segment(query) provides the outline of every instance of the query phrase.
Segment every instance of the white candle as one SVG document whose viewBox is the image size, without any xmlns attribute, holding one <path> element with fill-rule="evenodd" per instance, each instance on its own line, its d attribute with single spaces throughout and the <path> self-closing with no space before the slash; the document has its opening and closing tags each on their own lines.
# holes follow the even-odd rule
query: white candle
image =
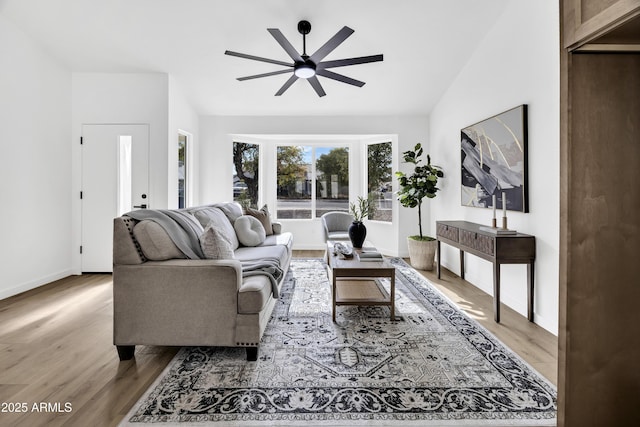
<svg viewBox="0 0 640 427">
<path fill-rule="evenodd" d="M 507 205 L 506 194 L 505 192 L 502 192 L 502 197 L 503 213 L 503 217 L 506 217 L 506 209 Z"/>
<path fill-rule="evenodd" d="M 496 206 L 497 204 L 496 195 L 494 195 L 492 196 L 493 214 L 493 219 L 496 219 Z"/>
</svg>

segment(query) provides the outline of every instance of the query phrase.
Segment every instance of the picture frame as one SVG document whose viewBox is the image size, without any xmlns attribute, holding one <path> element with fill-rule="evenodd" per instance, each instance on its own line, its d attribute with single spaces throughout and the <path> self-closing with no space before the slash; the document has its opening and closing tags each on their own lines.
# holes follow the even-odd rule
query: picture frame
<svg viewBox="0 0 640 427">
<path fill-rule="evenodd" d="M 529 212 L 528 193 L 528 106 L 523 104 L 461 129 L 461 206 L 493 208 L 494 195 L 497 209 L 503 209 L 503 194 L 506 200 L 506 209 L 512 211 Z"/>
</svg>

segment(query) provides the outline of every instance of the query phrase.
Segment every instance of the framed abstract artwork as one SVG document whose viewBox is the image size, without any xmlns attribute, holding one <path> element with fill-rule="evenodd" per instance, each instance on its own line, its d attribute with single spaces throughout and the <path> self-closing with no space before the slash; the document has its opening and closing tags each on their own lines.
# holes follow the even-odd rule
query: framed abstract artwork
<svg viewBox="0 0 640 427">
<path fill-rule="evenodd" d="M 527 105 L 521 105 L 467 127 L 461 130 L 461 205 L 466 206 L 488 208 L 493 208 L 493 196 L 496 196 L 496 208 L 502 210 L 505 197 L 507 210 L 529 212 L 528 199 L 527 130 Z"/>
</svg>

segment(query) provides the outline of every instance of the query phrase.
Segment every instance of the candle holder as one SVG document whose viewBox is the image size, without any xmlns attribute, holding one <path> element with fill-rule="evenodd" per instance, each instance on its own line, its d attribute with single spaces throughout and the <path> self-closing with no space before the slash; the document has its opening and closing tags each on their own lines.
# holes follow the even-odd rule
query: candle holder
<svg viewBox="0 0 640 427">
<path fill-rule="evenodd" d="M 497 227 L 497 218 L 492 218 L 492 227 L 481 226 L 479 227 L 481 231 L 487 232 L 494 235 L 513 235 L 517 234 L 516 230 L 509 230 L 507 227 L 507 217 L 503 215 L 502 220 L 502 227 L 500 228 Z"/>
</svg>

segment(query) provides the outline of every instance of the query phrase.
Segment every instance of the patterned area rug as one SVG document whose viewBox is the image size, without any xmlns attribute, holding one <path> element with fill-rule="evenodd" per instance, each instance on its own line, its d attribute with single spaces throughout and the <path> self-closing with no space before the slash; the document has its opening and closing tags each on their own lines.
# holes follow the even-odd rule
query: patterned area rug
<svg viewBox="0 0 640 427">
<path fill-rule="evenodd" d="M 246 362 L 245 350 L 236 348 L 183 348 L 120 425 L 152 423 L 165 426 L 188 423 L 192 425 L 401 425 L 439 426 L 470 425 L 556 425 L 556 389 L 477 323 L 466 316 L 401 259 L 392 258 L 388 261 L 396 266 L 396 321 L 390 321 L 388 307 L 341 306 L 337 308 L 337 323 L 331 320 L 331 292 L 324 261 L 294 259 L 279 300 L 261 343 L 257 362 Z"/>
</svg>

